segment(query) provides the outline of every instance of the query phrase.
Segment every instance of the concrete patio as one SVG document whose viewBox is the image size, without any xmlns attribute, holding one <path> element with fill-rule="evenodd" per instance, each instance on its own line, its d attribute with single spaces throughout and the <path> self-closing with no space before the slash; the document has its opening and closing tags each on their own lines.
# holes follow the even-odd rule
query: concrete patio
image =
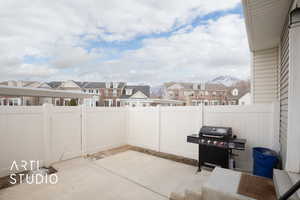
<svg viewBox="0 0 300 200">
<path fill-rule="evenodd" d="M 122 199 L 126 200 L 141 199 L 169 199 L 170 195 L 173 191 L 184 194 L 187 188 L 192 189 L 196 186 L 195 191 L 199 191 L 203 183 L 208 179 L 210 172 L 204 171 L 196 174 L 196 167 L 149 155 L 130 150 L 97 160 L 78 158 L 57 163 L 53 165 L 58 171 L 57 174 L 59 179 L 57 184 L 53 185 L 49 184 L 22 184 L 0 190 L 0 199 L 8 199 L 12 200 L 21 199 L 41 199 L 45 200 L 60 199 L 66 200 L 87 199 L 118 200 Z"/>
</svg>

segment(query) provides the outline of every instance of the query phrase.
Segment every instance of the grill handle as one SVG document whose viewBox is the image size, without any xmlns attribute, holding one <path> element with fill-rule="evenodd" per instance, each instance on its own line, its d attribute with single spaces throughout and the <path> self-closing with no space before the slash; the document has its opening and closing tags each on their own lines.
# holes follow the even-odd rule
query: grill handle
<svg viewBox="0 0 300 200">
<path fill-rule="evenodd" d="M 224 137 L 223 136 L 219 136 L 211 135 L 204 134 L 201 136 L 207 137 L 216 138 L 220 139 Z"/>
</svg>

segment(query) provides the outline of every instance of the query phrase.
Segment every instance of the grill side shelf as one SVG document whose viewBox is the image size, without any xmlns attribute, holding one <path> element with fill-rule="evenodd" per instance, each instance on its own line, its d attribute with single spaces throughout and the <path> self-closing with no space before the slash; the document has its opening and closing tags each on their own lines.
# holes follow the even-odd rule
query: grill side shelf
<svg viewBox="0 0 300 200">
<path fill-rule="evenodd" d="M 195 136 L 187 136 L 187 142 L 192 143 L 199 144 L 200 142 L 200 138 Z"/>
</svg>

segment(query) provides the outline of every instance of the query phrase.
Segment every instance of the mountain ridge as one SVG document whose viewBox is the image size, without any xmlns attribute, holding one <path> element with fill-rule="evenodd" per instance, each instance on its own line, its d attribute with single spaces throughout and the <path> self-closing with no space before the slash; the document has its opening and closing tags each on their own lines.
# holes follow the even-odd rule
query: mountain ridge
<svg viewBox="0 0 300 200">
<path fill-rule="evenodd" d="M 223 76 L 219 76 L 215 78 L 210 81 L 207 82 L 209 83 L 222 84 L 228 87 L 233 85 L 238 82 L 242 80 L 235 77 L 228 75 L 221 75 Z"/>
</svg>

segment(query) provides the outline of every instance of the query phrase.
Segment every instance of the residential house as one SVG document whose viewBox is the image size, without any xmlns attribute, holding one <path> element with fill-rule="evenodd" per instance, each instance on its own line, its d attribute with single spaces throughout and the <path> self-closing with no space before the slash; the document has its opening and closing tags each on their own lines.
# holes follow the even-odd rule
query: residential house
<svg viewBox="0 0 300 200">
<path fill-rule="evenodd" d="M 103 96 L 102 97 L 103 92 L 101 92 L 101 89 L 105 87 L 105 83 L 101 82 L 84 82 L 86 83 L 82 84 L 82 89 L 83 93 L 92 94 L 98 95 L 90 99 L 87 99 L 83 100 L 86 102 L 84 104 L 91 107 L 100 106 L 101 104 L 101 100 Z"/>
<path fill-rule="evenodd" d="M 89 107 L 101 106 L 101 102 L 104 92 L 101 92 L 104 87 L 105 89 L 105 83 L 103 82 L 82 82 L 70 80 L 66 81 L 62 82 L 58 81 L 54 81 L 49 83 L 52 88 L 55 89 L 59 90 L 76 91 L 80 93 L 95 95 L 91 98 L 86 98 L 83 100 L 85 105 Z M 64 99 L 62 102 L 62 99 L 56 99 L 56 105 L 66 105 L 69 103 L 70 99 Z"/>
<path fill-rule="evenodd" d="M 52 104 L 53 102 L 53 98 L 49 97 L 22 97 L 22 101 L 26 104 L 24 105 L 43 105 L 44 103 L 48 103 Z M 22 87 L 31 88 L 39 88 L 48 89 L 52 89 L 50 85 L 48 83 L 44 82 L 33 81 L 29 83 L 28 83 Z"/>
<path fill-rule="evenodd" d="M 172 82 L 164 84 L 165 92 L 165 98 L 168 99 L 180 100 L 185 102 L 185 105 L 192 106 L 198 106 L 203 104 L 206 105 L 239 105 L 239 100 L 243 95 L 249 91 L 250 85 L 249 81 L 239 81 L 231 86 L 226 86 L 222 84 L 214 83 L 180 83 Z"/>
<path fill-rule="evenodd" d="M 180 100 L 185 102 L 184 105 L 193 105 L 195 106 L 203 104 L 206 105 L 222 105 L 226 104 L 226 88 L 224 85 L 220 84 L 200 83 L 202 84 L 194 83 L 171 82 L 164 84 L 165 92 L 165 98 L 170 99 L 176 100 Z"/>
<path fill-rule="evenodd" d="M 2 85 L 12 87 L 32 88 L 41 89 L 47 89 L 64 90 L 66 91 L 82 93 L 82 89 L 84 82 L 76 82 L 71 80 L 62 82 L 61 81 L 57 81 L 46 83 L 47 82 L 29 81 L 22 81 L 18 80 L 20 81 L 5 81 L 0 83 L 0 85 Z M 0 99 L 0 105 L 18 106 L 23 105 L 27 106 L 34 105 L 43 105 L 44 103 L 48 103 L 56 105 L 68 105 L 69 103 L 72 98 L 61 97 L 57 97 L 37 96 L 1 96 Z M 90 103 L 90 100 L 88 105 L 93 106 L 97 104 L 95 103 Z M 98 101 L 99 97 L 93 97 L 93 99 L 97 98 Z M 90 98 L 89 96 L 89 98 L 84 100 L 85 101 L 89 100 Z M 78 101 L 77 104 L 79 103 Z"/>
<path fill-rule="evenodd" d="M 18 106 L 22 105 L 22 102 L 20 97 L 6 96 L 0 96 L 0 106 Z M 19 86 L 23 86 L 23 83 L 17 81 L 9 80 L 10 81 L 6 81 L 0 82 L 0 87 L 1 85 L 4 86 L 12 86 L 16 87 Z"/>
<path fill-rule="evenodd" d="M 42 105 L 45 103 L 52 103 L 52 99 L 48 97 L 40 97 L 22 96 L 1 96 L 0 99 L 0 105 L 14 106 L 18 106 L 25 105 L 23 106 L 38 105 Z M 7 81 L 5 81 L 0 83 L 0 85 L 11 87 L 16 87 L 35 88 L 42 88 L 51 89 L 51 88 L 47 83 L 34 81 L 25 81 L 19 80 L 17 81 L 11 80 Z"/>
<path fill-rule="evenodd" d="M 101 106 L 112 107 L 112 106 L 117 107 L 121 106 L 120 99 L 121 95 L 122 96 L 124 88 L 126 85 L 126 83 L 122 82 L 104 82 L 101 88 L 100 87 Z"/>
<path fill-rule="evenodd" d="M 56 81 L 50 82 L 48 83 L 52 89 L 59 90 L 63 90 L 73 92 L 83 93 L 82 87 L 84 84 L 84 82 L 79 82 L 71 80 L 66 80 L 68 81 Z M 71 98 L 64 98 L 60 97 L 62 98 L 55 98 L 53 104 L 57 106 L 65 106 L 70 104 Z M 86 102 L 86 99 L 84 99 L 84 102 Z"/>
<path fill-rule="evenodd" d="M 75 92 L 59 90 L 57 90 L 46 88 L 23 87 L 16 87 L 12 86 L 0 85 L 0 93 L 1 99 L 0 97 L 1 106 L 5 106 L 32 105 L 42 105 L 46 103 L 53 104 L 55 98 L 70 99 L 74 99 L 78 104 L 82 104 L 83 100 L 83 99 L 92 97 L 92 95 Z M 32 102 L 28 103 L 29 99 L 25 101 L 23 100 L 27 98 L 31 98 Z M 7 99 L 4 98 L 9 98 Z"/>
<path fill-rule="evenodd" d="M 226 105 L 242 105 L 249 104 L 252 102 L 249 100 L 251 100 L 250 94 L 249 88 L 244 88 L 237 86 L 232 86 L 228 88 L 226 96 L 226 101 L 227 101 Z M 248 99 L 247 98 L 248 95 L 250 98 L 250 99 Z M 240 103 L 240 101 L 242 101 L 245 103 Z M 243 98 L 242 100 L 240 99 Z"/>
<path fill-rule="evenodd" d="M 134 86 L 125 86 L 121 97 L 120 96 L 120 100 L 121 106 L 130 106 L 134 107 L 139 106 L 151 106 L 151 101 L 149 101 L 150 95 L 150 86 L 136 86 L 132 85 Z"/>
<path fill-rule="evenodd" d="M 245 93 L 243 96 L 242 95 L 239 99 L 239 100 L 238 104 L 241 105 L 247 105 L 251 104 L 251 96 L 250 92 Z"/>
<path fill-rule="evenodd" d="M 119 99 L 122 94 L 123 89 L 126 84 L 123 82 L 81 82 L 70 80 L 69 81 L 59 82 L 50 82 L 51 87 L 55 89 L 67 90 L 70 91 L 76 91 L 88 94 L 92 94 L 96 95 L 93 98 L 84 100 L 85 104 L 85 105 L 93 107 L 96 106 L 104 106 L 109 107 L 116 106 L 120 106 L 120 102 Z M 69 99 L 66 99 L 63 103 L 64 106 L 67 102 L 68 104 Z"/>
</svg>

